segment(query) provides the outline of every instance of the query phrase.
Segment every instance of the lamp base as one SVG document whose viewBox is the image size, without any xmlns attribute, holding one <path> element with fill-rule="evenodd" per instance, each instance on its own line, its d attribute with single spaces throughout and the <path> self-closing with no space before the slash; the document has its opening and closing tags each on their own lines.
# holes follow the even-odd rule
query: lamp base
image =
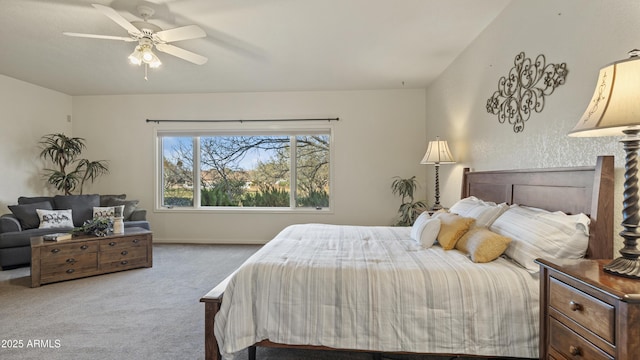
<svg viewBox="0 0 640 360">
<path fill-rule="evenodd" d="M 611 262 L 603 267 L 604 271 L 615 275 L 622 276 L 635 279 L 640 279 L 640 262 L 639 258 L 631 259 L 623 257 L 620 257 L 615 259 Z"/>
<path fill-rule="evenodd" d="M 443 209 L 443 206 L 441 204 L 437 203 L 433 205 L 429 210 L 434 212 Z"/>
</svg>

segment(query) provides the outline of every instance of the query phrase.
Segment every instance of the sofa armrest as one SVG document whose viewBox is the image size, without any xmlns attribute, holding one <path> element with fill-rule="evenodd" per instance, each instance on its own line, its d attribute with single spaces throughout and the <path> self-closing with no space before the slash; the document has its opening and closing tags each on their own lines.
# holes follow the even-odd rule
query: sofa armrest
<svg viewBox="0 0 640 360">
<path fill-rule="evenodd" d="M 146 221 L 146 209 L 135 209 L 132 213 L 129 219 L 131 221 Z"/>
<path fill-rule="evenodd" d="M 0 233 L 13 232 L 22 231 L 22 229 L 19 220 L 12 214 L 4 214 L 0 216 Z"/>
</svg>

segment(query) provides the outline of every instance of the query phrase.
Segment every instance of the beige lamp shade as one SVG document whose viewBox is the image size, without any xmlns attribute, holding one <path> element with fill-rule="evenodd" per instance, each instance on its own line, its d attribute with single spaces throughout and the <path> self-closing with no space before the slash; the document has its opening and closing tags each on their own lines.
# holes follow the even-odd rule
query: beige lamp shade
<svg viewBox="0 0 640 360">
<path fill-rule="evenodd" d="M 601 69 L 594 94 L 587 108 L 579 122 L 569 134 L 569 136 L 584 137 L 609 136 L 621 136 L 623 130 L 640 128 L 640 57 L 632 56 L 631 58 L 613 63 Z"/>
<path fill-rule="evenodd" d="M 420 164 L 451 164 L 455 163 L 455 161 L 448 146 L 447 141 L 441 141 L 438 137 L 436 141 L 430 141 L 426 152 Z"/>
</svg>

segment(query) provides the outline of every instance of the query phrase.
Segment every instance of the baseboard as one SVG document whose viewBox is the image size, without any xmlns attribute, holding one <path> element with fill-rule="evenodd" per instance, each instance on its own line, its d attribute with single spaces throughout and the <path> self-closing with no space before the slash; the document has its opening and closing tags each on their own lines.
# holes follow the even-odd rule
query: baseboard
<svg viewBox="0 0 640 360">
<path fill-rule="evenodd" d="M 191 238 L 187 240 L 183 239 L 161 238 L 156 238 L 154 235 L 153 240 L 154 243 L 171 244 L 213 244 L 228 245 L 232 244 L 243 245 L 263 245 L 268 242 L 268 240 L 260 239 L 235 239 L 231 240 L 219 239 L 197 239 Z"/>
</svg>

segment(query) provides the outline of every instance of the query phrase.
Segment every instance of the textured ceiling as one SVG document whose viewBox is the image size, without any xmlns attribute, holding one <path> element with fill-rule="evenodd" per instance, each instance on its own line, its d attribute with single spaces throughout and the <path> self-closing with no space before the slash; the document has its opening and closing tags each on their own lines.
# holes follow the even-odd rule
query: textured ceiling
<svg viewBox="0 0 640 360">
<path fill-rule="evenodd" d="M 510 0 L 183 0 L 148 1 L 15 0 L 0 0 L 0 74 L 72 95 L 232 92 L 424 88 L 450 64 L 508 4 Z M 206 38 L 182 41 L 172 44 L 210 58 L 207 63 L 199 66 L 156 51 L 163 64 L 159 69 L 149 70 L 148 81 L 144 80 L 144 67 L 131 66 L 126 59 L 136 44 L 131 42 L 69 37 L 61 34 L 67 32 L 127 36 L 126 31 L 93 7 L 92 3 L 110 6 L 129 21 L 140 20 L 136 7 L 142 3 L 153 8 L 156 14 L 148 21 L 166 29 L 195 24 L 208 33 Z"/>
</svg>

